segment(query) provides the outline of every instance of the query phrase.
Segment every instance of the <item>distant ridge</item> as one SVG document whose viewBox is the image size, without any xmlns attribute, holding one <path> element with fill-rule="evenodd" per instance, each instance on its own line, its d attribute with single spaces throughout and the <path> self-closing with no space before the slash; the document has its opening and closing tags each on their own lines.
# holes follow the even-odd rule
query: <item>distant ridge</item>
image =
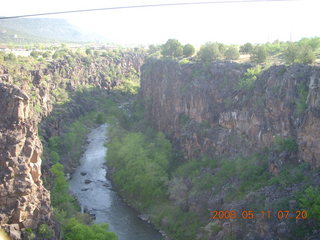
<svg viewBox="0 0 320 240">
<path fill-rule="evenodd" d="M 0 20 L 0 42 L 67 42 L 103 42 L 107 41 L 107 39 L 97 34 L 84 33 L 63 19 L 47 18 L 23 18 L 19 19 L 10 19 Z"/>
</svg>

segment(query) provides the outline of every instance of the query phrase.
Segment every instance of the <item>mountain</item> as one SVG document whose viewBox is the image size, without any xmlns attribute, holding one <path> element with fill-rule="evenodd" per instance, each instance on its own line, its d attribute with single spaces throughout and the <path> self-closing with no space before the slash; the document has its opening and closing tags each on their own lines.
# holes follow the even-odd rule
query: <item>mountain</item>
<svg viewBox="0 0 320 240">
<path fill-rule="evenodd" d="M 107 39 L 99 35 L 91 33 L 87 33 L 80 30 L 63 19 L 47 18 L 23 18 L 19 19 L 8 19 L 0 20 L 0 41 L 3 42 L 38 42 L 92 42 L 100 42 L 107 41 Z"/>
</svg>

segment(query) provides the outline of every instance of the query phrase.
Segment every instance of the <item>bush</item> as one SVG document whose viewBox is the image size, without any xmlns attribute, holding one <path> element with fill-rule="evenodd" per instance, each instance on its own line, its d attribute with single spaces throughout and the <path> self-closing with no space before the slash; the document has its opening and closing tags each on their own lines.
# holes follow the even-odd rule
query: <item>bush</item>
<svg viewBox="0 0 320 240">
<path fill-rule="evenodd" d="M 258 66 L 251 68 L 247 69 L 246 73 L 244 73 L 244 77 L 239 81 L 239 86 L 241 89 L 245 89 L 248 90 L 252 88 L 255 81 L 256 81 L 257 77 L 262 71 L 262 68 L 259 64 Z"/>
<path fill-rule="evenodd" d="M 236 46 L 232 46 L 230 47 L 226 50 L 225 55 L 224 53 L 226 59 L 229 60 L 235 60 L 239 59 L 240 56 L 238 48 Z"/>
<path fill-rule="evenodd" d="M 273 145 L 275 150 L 282 152 L 282 151 L 295 152 L 298 150 L 298 146 L 296 142 L 293 138 L 289 137 L 285 138 L 286 137 L 276 137 Z"/>
<path fill-rule="evenodd" d="M 252 62 L 260 64 L 266 62 L 268 55 L 267 51 L 265 46 L 261 45 L 255 46 L 251 54 L 250 59 Z"/>
<path fill-rule="evenodd" d="M 318 222 L 316 223 L 320 224 L 320 187 L 308 187 L 304 192 L 304 193 L 300 199 L 299 200 L 300 204 L 303 209 L 307 210 L 309 216 L 307 216 L 313 218 Z"/>
<path fill-rule="evenodd" d="M 70 218 L 72 219 L 69 219 L 65 227 L 64 232 L 64 239 L 67 240 L 118 240 L 117 236 L 113 233 L 108 231 L 108 224 L 96 224 L 90 225 L 90 226 L 79 223 L 75 218 Z"/>
<path fill-rule="evenodd" d="M 96 117 L 95 123 L 96 122 L 97 124 L 101 124 L 105 123 L 105 117 L 103 113 L 99 112 Z"/>
<path fill-rule="evenodd" d="M 55 151 L 51 151 L 50 154 L 50 158 L 53 164 L 54 163 L 55 164 L 59 162 L 60 161 L 60 157 L 58 153 Z"/>
<path fill-rule="evenodd" d="M 119 127 L 114 126 L 113 130 L 110 134 L 110 140 L 108 143 L 108 153 L 107 158 L 109 166 L 116 170 L 113 177 L 114 181 L 120 188 L 126 196 L 126 198 L 134 200 L 138 203 L 138 207 L 144 208 L 148 207 L 151 203 L 165 198 L 166 190 L 165 185 L 168 179 L 167 171 L 171 152 L 171 145 L 169 141 L 165 139 L 164 135 L 160 133 L 151 133 L 155 137 L 148 139 L 143 133 L 133 132 L 128 132 Z"/>
<path fill-rule="evenodd" d="M 41 224 L 38 229 L 38 234 L 41 238 L 42 239 L 52 239 L 54 235 L 54 233 L 53 229 L 46 224 Z"/>
<path fill-rule="evenodd" d="M 62 209 L 66 212 L 66 215 L 70 217 L 71 216 L 77 212 L 77 209 L 75 204 L 75 200 L 69 193 L 69 185 L 64 175 L 63 169 L 63 165 L 59 163 L 55 163 L 50 169 L 54 176 L 51 192 L 51 197 L 52 205 L 57 208 Z"/>
<path fill-rule="evenodd" d="M 310 64 L 314 62 L 316 58 L 315 54 L 311 47 L 307 45 L 303 45 L 295 43 L 291 43 L 284 52 L 283 55 L 284 59 L 287 64 L 301 63 L 306 64 Z"/>
<path fill-rule="evenodd" d="M 4 61 L 12 61 L 13 62 L 17 60 L 15 59 L 17 59 L 15 55 L 11 53 L 9 53 L 9 54 L 4 56 Z"/>
<path fill-rule="evenodd" d="M 186 57 L 190 57 L 194 55 L 195 51 L 195 50 L 194 46 L 190 44 L 186 44 L 183 48 L 183 55 Z"/>
<path fill-rule="evenodd" d="M 300 114 L 304 113 L 308 106 L 307 101 L 308 91 L 308 87 L 301 83 L 296 85 L 298 86 L 297 87 L 298 97 L 295 102 L 296 102 L 296 108 L 295 113 L 299 115 Z"/>
<path fill-rule="evenodd" d="M 251 43 L 247 43 L 241 46 L 240 47 L 240 52 L 246 54 L 250 54 L 253 50 L 253 45 Z"/>
<path fill-rule="evenodd" d="M 209 62 L 215 60 L 220 59 L 222 56 L 219 49 L 219 44 L 217 43 L 213 43 L 209 42 L 202 46 L 201 47 L 198 53 L 198 58 L 205 62 Z"/>
<path fill-rule="evenodd" d="M 161 52 L 163 56 L 168 57 L 181 57 L 183 54 L 183 48 L 181 44 L 178 40 L 174 39 L 168 39 L 166 43 L 165 44 L 161 46 L 162 50 Z"/>
</svg>

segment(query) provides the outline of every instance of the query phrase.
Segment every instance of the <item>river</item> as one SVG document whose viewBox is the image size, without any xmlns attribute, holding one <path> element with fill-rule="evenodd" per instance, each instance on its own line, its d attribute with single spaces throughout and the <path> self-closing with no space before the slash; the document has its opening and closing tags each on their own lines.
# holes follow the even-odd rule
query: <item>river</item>
<svg viewBox="0 0 320 240">
<path fill-rule="evenodd" d="M 96 216 L 95 223 L 108 223 L 110 231 L 115 232 L 118 236 L 120 240 L 162 240 L 163 238 L 159 232 L 154 229 L 152 225 L 138 218 L 139 213 L 127 205 L 119 196 L 112 187 L 111 183 L 106 177 L 107 169 L 105 165 L 105 158 L 107 153 L 107 149 L 104 145 L 107 139 L 107 125 L 105 124 L 93 130 L 89 133 L 88 138 L 89 143 L 80 161 L 80 164 L 72 176 L 70 183 L 70 190 L 76 197 L 82 209 L 85 209 Z"/>
</svg>

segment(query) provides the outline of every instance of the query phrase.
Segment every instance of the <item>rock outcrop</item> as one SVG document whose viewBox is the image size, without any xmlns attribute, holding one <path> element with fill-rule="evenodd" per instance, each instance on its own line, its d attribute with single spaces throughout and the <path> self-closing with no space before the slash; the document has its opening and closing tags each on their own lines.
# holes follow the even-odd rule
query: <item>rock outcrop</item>
<svg viewBox="0 0 320 240">
<path fill-rule="evenodd" d="M 243 89 L 239 87 L 239 81 L 244 78 L 244 74 L 250 66 L 233 63 L 214 63 L 208 66 L 204 66 L 200 64 L 180 64 L 163 60 L 150 60 L 142 67 L 141 88 L 141 95 L 145 102 L 148 118 L 154 127 L 167 133 L 173 141 L 177 142 L 182 148 L 186 158 L 190 159 L 203 154 L 214 156 L 229 155 L 243 153 L 251 153 L 263 148 L 271 146 L 277 136 L 284 137 L 291 137 L 298 143 L 299 149 L 298 159 L 311 163 L 315 167 L 320 167 L 319 147 L 320 143 L 319 127 L 320 119 L 320 92 L 319 88 L 320 68 L 301 65 L 287 66 L 273 66 L 262 72 L 251 89 Z"/>
<path fill-rule="evenodd" d="M 310 185 L 319 186 L 320 176 L 310 170 L 306 172 L 300 163 L 307 162 L 314 168 L 318 168 L 320 164 L 319 148 L 320 144 L 320 116 L 319 87 L 320 67 L 303 65 L 283 66 L 273 66 L 263 71 L 257 76 L 250 76 L 254 83 L 245 86 L 240 84 L 248 78 L 247 69 L 253 66 L 227 62 L 181 64 L 169 60 L 149 59 L 143 66 L 141 72 L 141 87 L 140 96 L 145 104 L 146 116 L 153 127 L 164 132 L 182 152 L 185 162 L 192 160 L 203 161 L 210 160 L 214 167 L 203 165 L 200 169 L 194 164 L 195 172 L 192 176 L 181 175 L 175 176 L 169 183 L 171 202 L 185 212 L 190 212 L 197 215 L 207 222 L 203 229 L 196 232 L 200 239 L 262 239 L 317 239 L 320 235 L 312 221 L 299 220 L 277 219 L 276 214 L 278 210 L 299 210 L 298 205 L 297 192 L 302 192 Z M 237 219 L 219 219 L 208 222 L 209 210 L 235 211 L 239 214 L 244 210 L 253 210 L 258 209 L 253 220 Z M 260 186 L 250 187 L 255 181 L 250 179 L 254 172 L 250 172 L 245 181 L 239 177 L 246 169 L 236 173 L 238 167 L 244 166 L 255 169 L 259 164 L 265 164 L 259 175 L 265 174 L 269 175 Z M 228 166 L 230 176 L 225 178 L 220 174 L 224 162 L 231 164 L 234 160 L 235 168 Z M 292 150 L 276 150 L 279 139 L 287 143 Z M 314 229 L 312 233 L 298 236 L 297 233 L 303 228 Z M 281 176 L 282 185 L 268 180 L 277 178 L 282 172 L 291 173 Z M 273 216 L 267 219 L 261 217 L 261 210 L 273 212 Z M 249 162 L 250 157 L 260 154 L 253 164 Z M 305 183 L 302 179 L 310 176 L 311 181 Z M 239 158 L 245 160 L 236 166 Z M 289 166 L 296 166 L 292 173 Z M 202 189 L 198 184 L 207 185 Z M 248 189 L 243 191 L 240 186 Z"/>
<path fill-rule="evenodd" d="M 42 145 L 38 135 L 38 125 L 44 117 L 48 116 L 54 110 L 54 105 L 64 98 L 64 93 L 75 93 L 79 88 L 94 87 L 103 89 L 107 92 L 121 83 L 132 74 L 139 75 L 139 70 L 144 60 L 144 53 L 124 52 L 114 56 L 107 56 L 96 58 L 77 57 L 71 58 L 67 57 L 34 67 L 31 71 L 17 64 L 12 70 L 0 65 L 0 226 L 11 236 L 12 240 L 21 239 L 21 230 L 27 228 L 35 229 L 42 223 L 53 225 L 51 217 L 52 213 L 50 198 L 50 193 L 43 185 L 41 178 L 41 163 Z M 61 114 L 61 118 L 56 121 L 62 125 L 64 120 L 69 117 L 75 118 L 90 109 L 90 103 L 82 104 L 80 100 L 76 105 L 70 105 L 70 112 Z M 47 127 L 55 127 L 49 123 Z"/>
<path fill-rule="evenodd" d="M 30 105 L 30 101 L 28 96 L 16 87 L 6 84 L 0 83 L 0 101 L 1 105 L 0 114 L 0 163 L 1 167 L 0 174 L 0 224 L 10 235 L 12 239 L 20 239 L 20 229 L 25 228 L 36 228 L 40 222 L 50 223 L 51 214 L 50 199 L 50 193 L 43 187 L 41 177 L 41 157 L 42 146 L 37 133 L 37 122 L 29 117 Z"/>
</svg>

